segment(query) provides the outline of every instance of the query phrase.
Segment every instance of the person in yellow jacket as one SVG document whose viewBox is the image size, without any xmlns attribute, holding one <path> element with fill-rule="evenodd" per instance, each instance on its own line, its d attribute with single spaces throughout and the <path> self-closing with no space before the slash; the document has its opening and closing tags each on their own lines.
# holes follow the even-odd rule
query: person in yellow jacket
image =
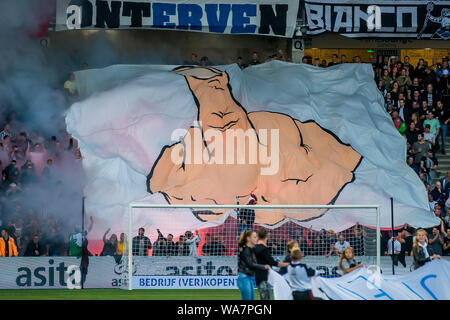
<svg viewBox="0 0 450 320">
<path fill-rule="evenodd" d="M 117 248 L 115 254 L 116 255 L 122 256 L 124 253 L 125 252 L 126 254 L 126 249 L 128 249 L 124 246 L 125 242 L 125 234 L 123 233 L 120 234 L 120 239 L 117 244 Z"/>
<path fill-rule="evenodd" d="M 18 256 L 18 252 L 17 247 L 15 243 L 15 240 L 11 237 L 10 237 L 8 232 L 5 228 L 1 231 L 0 244 L 0 257 L 14 257 Z"/>
</svg>

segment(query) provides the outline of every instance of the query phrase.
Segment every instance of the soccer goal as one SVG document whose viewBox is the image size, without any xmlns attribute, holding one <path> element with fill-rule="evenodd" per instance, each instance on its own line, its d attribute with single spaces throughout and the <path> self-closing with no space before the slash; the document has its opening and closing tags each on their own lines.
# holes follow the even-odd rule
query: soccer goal
<svg viewBox="0 0 450 320">
<path fill-rule="evenodd" d="M 287 247 L 297 242 L 304 255 L 303 261 L 317 269 L 320 275 L 326 277 L 338 277 L 342 274 L 338 266 L 341 253 L 348 246 L 352 247 L 356 262 L 380 269 L 381 248 L 380 243 L 380 209 L 378 205 L 211 205 L 130 203 L 124 229 L 125 237 L 123 256 L 118 267 L 122 276 L 122 289 L 217 289 L 236 288 L 238 241 L 240 233 L 244 230 L 258 230 L 264 227 L 268 232 L 267 245 L 276 260 L 282 261 L 287 254 Z M 349 222 L 360 216 L 364 216 L 365 225 Z"/>
</svg>

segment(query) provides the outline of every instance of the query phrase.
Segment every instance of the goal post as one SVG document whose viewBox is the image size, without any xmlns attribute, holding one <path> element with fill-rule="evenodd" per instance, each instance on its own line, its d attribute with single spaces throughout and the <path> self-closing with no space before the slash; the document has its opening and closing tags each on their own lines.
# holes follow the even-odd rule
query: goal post
<svg viewBox="0 0 450 320">
<path fill-rule="evenodd" d="M 364 230 L 363 255 L 372 257 L 377 269 L 380 273 L 380 261 L 382 253 L 380 243 L 381 236 L 380 225 L 380 205 L 237 205 L 222 205 L 170 204 L 130 203 L 126 215 L 127 227 L 122 229 L 126 232 L 124 244 L 124 250 L 121 263 L 123 267 L 123 274 L 122 289 L 133 290 L 133 276 L 163 276 L 159 273 L 152 274 L 152 262 L 160 263 L 163 259 L 156 254 L 156 243 L 162 236 L 159 230 L 161 226 L 153 220 L 149 223 L 145 223 L 146 228 L 158 231 L 158 236 L 149 237 L 153 251 L 150 255 L 148 251 L 138 253 L 134 247 L 138 245 L 134 239 L 146 218 L 154 212 L 159 214 L 167 212 L 176 212 L 180 210 L 194 214 L 198 220 L 199 230 L 208 230 L 203 233 L 202 243 L 205 247 L 205 235 L 214 234 L 216 229 L 222 228 L 219 233 L 224 237 L 223 241 L 228 248 L 227 255 L 229 259 L 233 258 L 237 261 L 237 244 L 240 228 L 238 221 L 237 214 L 246 210 L 252 210 L 258 212 L 282 214 L 285 218 L 274 224 L 267 224 L 256 221 L 252 224 L 251 229 L 256 230 L 261 227 L 268 228 L 272 238 L 283 238 L 281 244 L 285 246 L 287 240 L 293 238 L 292 234 L 304 239 L 303 235 L 310 236 L 305 246 L 313 246 L 314 239 L 309 235 L 315 235 L 319 240 L 319 233 L 326 231 L 307 228 L 305 219 L 297 223 L 296 214 L 316 216 L 329 210 L 336 212 L 345 212 L 345 210 L 364 210 L 371 213 L 373 223 L 370 227 L 362 226 Z M 326 257 L 313 251 L 307 256 L 308 262 L 325 261 L 336 264 L 338 257 L 326 260 L 333 249 L 328 248 L 328 256 Z M 206 212 L 222 215 L 222 219 L 207 221 L 201 219 L 201 214 Z M 179 222 L 171 216 L 167 216 L 164 221 L 166 226 L 175 226 Z M 173 260 L 189 259 L 181 254 L 174 254 L 178 257 L 169 257 Z M 200 261 L 204 254 L 197 245 L 199 254 L 194 255 Z M 146 271 L 137 271 L 135 260 L 139 260 L 139 267 Z M 281 257 L 281 251 L 275 250 L 272 255 Z M 147 209 L 145 214 L 139 214 L 140 209 Z M 236 276 L 236 271 L 229 271 L 230 275 Z M 182 270 L 180 277 L 186 275 Z M 182 241 L 180 236 L 177 243 Z M 193 270 L 191 266 L 189 270 Z"/>
</svg>

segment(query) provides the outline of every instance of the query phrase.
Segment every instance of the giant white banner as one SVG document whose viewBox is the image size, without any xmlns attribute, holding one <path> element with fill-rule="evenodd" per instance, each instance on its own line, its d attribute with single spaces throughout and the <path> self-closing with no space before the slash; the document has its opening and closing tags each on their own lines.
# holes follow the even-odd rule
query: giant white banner
<svg viewBox="0 0 450 320">
<path fill-rule="evenodd" d="M 257 196 L 261 205 L 325 205 L 380 205 L 380 227 L 392 228 L 390 196 L 394 199 L 394 226 L 401 226 L 406 222 L 415 227 L 432 227 L 441 221 L 430 212 L 425 187 L 417 175 L 406 163 L 406 142 L 393 125 L 391 118 L 384 108 L 384 100 L 373 79 L 373 70 L 370 64 L 343 64 L 325 69 L 307 65 L 273 61 L 241 70 L 237 65 L 201 68 L 166 66 L 113 66 L 100 70 L 89 70 L 75 73 L 80 95 L 87 98 L 72 105 L 66 116 L 67 130 L 78 140 L 88 181 L 85 188 L 86 210 L 94 214 L 97 222 L 92 233 L 102 234 L 107 227 L 125 231 L 127 210 L 130 201 L 154 204 L 233 204 L 238 196 L 246 200 L 251 192 Z M 340 231 L 359 223 L 366 226 L 376 226 L 375 210 L 332 210 L 274 211 L 255 210 L 255 224 L 273 228 L 290 221 L 317 230 L 324 228 Z M 135 210 L 134 229 L 143 226 L 153 230 L 159 228 L 163 234 L 182 234 L 186 231 L 222 225 L 229 213 L 208 211 L 199 213 L 188 210 L 143 210 Z M 235 140 L 244 141 L 239 149 Z"/>
</svg>

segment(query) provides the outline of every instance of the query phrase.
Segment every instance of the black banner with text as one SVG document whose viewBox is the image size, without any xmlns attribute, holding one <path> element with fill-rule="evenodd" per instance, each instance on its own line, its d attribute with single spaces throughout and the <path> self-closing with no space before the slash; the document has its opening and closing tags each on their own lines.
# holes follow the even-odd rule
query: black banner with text
<svg viewBox="0 0 450 320">
<path fill-rule="evenodd" d="M 305 0 L 305 9 L 308 27 L 307 35 L 317 35 L 328 31 L 338 33 L 348 37 L 358 38 L 363 37 L 406 38 L 427 39 L 446 40 L 450 38 L 450 1 L 411 1 L 351 0 Z"/>
</svg>

